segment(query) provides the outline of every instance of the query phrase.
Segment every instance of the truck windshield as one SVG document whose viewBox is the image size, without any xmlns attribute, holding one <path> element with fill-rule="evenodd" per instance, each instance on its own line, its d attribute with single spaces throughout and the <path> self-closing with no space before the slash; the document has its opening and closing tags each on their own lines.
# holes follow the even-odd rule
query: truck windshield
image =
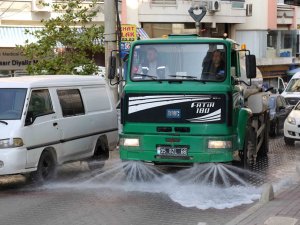
<svg viewBox="0 0 300 225">
<path fill-rule="evenodd" d="M 0 120 L 17 120 L 21 118 L 27 89 L 13 88 L 0 88 Z"/>
<path fill-rule="evenodd" d="M 218 82 L 223 81 L 226 77 L 226 66 L 225 57 L 226 53 L 224 44 L 204 44 L 200 43 L 196 44 L 159 44 L 135 45 L 133 52 L 133 57 L 131 65 L 131 80 L 135 81 L 172 80 L 185 80 L 208 81 Z"/>
<path fill-rule="evenodd" d="M 290 80 L 290 81 L 285 91 L 288 92 L 300 92 L 300 79 L 294 79 Z"/>
</svg>

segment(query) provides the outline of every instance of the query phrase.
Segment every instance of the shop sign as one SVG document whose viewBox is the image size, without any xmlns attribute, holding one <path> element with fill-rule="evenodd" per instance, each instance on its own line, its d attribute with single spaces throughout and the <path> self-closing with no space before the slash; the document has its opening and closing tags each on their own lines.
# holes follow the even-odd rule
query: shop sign
<svg viewBox="0 0 300 225">
<path fill-rule="evenodd" d="M 137 29 L 136 25 L 132 24 L 124 24 L 122 25 L 121 26 L 121 42 L 132 42 L 136 40 L 137 40 Z"/>
<path fill-rule="evenodd" d="M 0 48 L 0 70 L 25 70 L 27 66 L 33 63 L 35 63 L 38 61 L 36 60 L 29 60 L 23 55 L 21 53 L 18 49 L 14 48 Z"/>
</svg>

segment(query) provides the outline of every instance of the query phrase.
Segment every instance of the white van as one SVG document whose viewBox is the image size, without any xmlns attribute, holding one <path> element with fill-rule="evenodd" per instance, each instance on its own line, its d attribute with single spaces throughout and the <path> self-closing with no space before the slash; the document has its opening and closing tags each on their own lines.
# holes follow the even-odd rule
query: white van
<svg viewBox="0 0 300 225">
<path fill-rule="evenodd" d="M 290 105 L 296 105 L 300 99 L 300 72 L 296 72 L 298 73 L 294 74 L 292 78 L 289 82 L 287 86 L 284 91 L 283 91 L 281 95 L 283 96 Z"/>
<path fill-rule="evenodd" d="M 87 159 L 100 160 L 108 159 L 109 151 L 116 147 L 118 139 L 118 132 L 117 115 L 113 99 L 108 86 L 103 78 L 96 76 L 57 75 L 55 76 L 35 76 L 4 78 L 0 79 L 0 175 L 19 174 L 24 174 L 29 173 L 33 179 L 40 181 L 48 180 L 54 176 L 56 170 L 56 166 L 67 162 Z"/>
</svg>

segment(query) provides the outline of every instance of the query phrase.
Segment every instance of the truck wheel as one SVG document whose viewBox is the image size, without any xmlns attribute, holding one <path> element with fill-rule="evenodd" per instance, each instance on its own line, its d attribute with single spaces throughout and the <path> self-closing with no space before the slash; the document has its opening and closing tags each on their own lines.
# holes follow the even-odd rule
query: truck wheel
<svg viewBox="0 0 300 225">
<path fill-rule="evenodd" d="M 270 135 L 271 137 L 275 137 L 279 135 L 279 128 L 278 121 L 277 121 L 273 122 L 273 123 L 270 127 Z"/>
<path fill-rule="evenodd" d="M 87 161 L 89 169 L 92 170 L 98 169 L 102 169 L 103 168 L 105 164 L 105 159 L 106 161 L 109 157 L 109 151 L 104 142 L 99 139 L 96 144 L 93 157 Z"/>
<path fill-rule="evenodd" d="M 269 152 L 269 135 L 270 123 L 268 117 L 269 119 L 269 115 L 267 114 L 266 118 L 264 134 L 262 135 L 263 141 L 261 146 L 259 150 L 258 151 L 257 156 L 260 158 L 266 157 L 268 152 Z M 278 126 L 275 129 L 275 135 L 279 134 L 278 133 Z M 279 125 L 278 124 L 276 121 L 275 124 Z M 277 129 L 277 132 L 276 130 Z"/>
<path fill-rule="evenodd" d="M 248 151 L 249 147 L 249 135 L 250 131 L 248 130 L 251 128 L 247 128 L 247 133 L 244 141 L 244 145 L 243 150 L 239 151 L 239 155 L 241 160 L 240 162 L 240 166 L 245 169 L 248 169 L 249 167 Z"/>
<path fill-rule="evenodd" d="M 37 171 L 32 172 L 30 175 L 30 179 L 34 182 L 43 182 L 48 181 L 54 178 L 56 174 L 56 162 L 52 153 L 48 151 L 44 151 L 41 156 L 38 164 Z"/>
<path fill-rule="evenodd" d="M 296 141 L 290 138 L 284 137 L 285 144 L 289 146 L 294 146 L 295 142 Z"/>
</svg>

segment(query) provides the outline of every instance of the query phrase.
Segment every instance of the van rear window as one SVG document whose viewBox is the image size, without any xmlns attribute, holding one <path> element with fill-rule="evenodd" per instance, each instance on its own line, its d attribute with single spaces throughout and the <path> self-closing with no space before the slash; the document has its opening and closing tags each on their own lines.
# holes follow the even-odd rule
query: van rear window
<svg viewBox="0 0 300 225">
<path fill-rule="evenodd" d="M 84 114 L 85 112 L 84 107 L 79 89 L 66 89 L 64 90 L 57 90 L 57 92 L 59 99 L 63 115 L 65 117 L 80 115 Z"/>
</svg>

